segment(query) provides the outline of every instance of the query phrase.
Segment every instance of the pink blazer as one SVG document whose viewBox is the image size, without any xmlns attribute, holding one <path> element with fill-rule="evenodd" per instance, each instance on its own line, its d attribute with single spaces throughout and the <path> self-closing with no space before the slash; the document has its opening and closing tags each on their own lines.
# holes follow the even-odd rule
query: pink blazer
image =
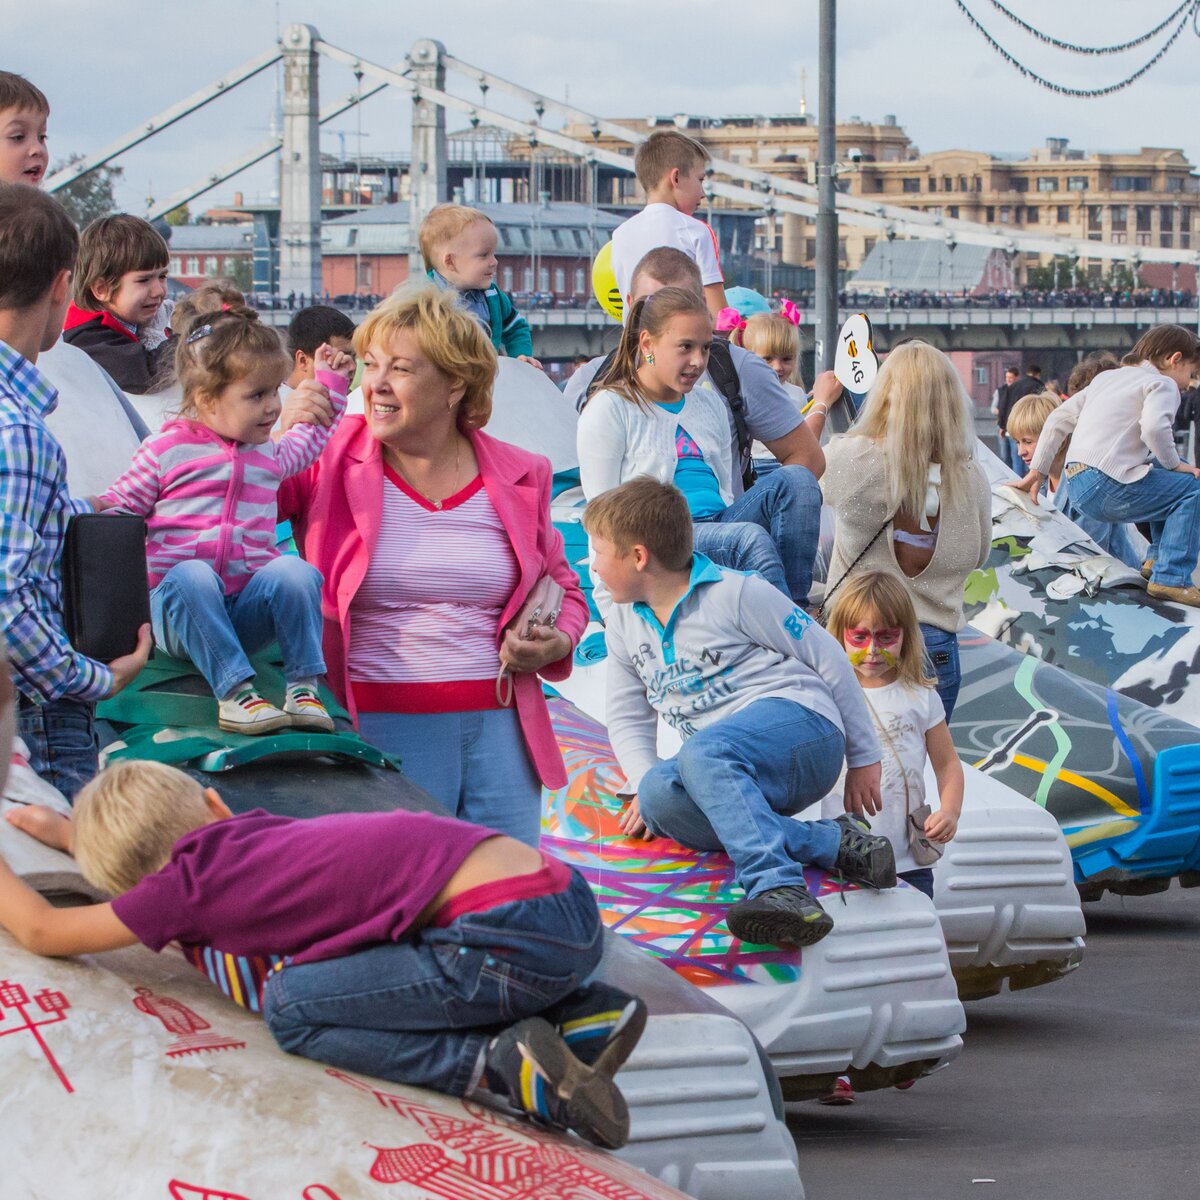
<svg viewBox="0 0 1200 1200">
<path fill-rule="evenodd" d="M 362 416 L 347 416 L 313 467 L 283 483 L 279 495 L 279 517 L 291 520 L 305 558 L 322 572 L 323 647 L 331 689 L 356 718 L 347 665 L 351 604 L 363 580 L 378 537 L 382 513 L 384 476 L 381 450 Z M 557 625 L 571 640 L 572 652 L 539 672 L 549 681 L 563 680 L 571 673 L 574 649 L 587 625 L 588 609 L 575 574 L 565 560 L 562 540 L 550 521 L 551 470 L 548 460 L 477 431 L 470 435 L 486 493 L 510 539 L 520 570 L 519 582 L 502 613 L 496 635 L 499 644 L 503 628 L 519 610 L 538 579 L 549 572 L 567 593 Z M 514 675 L 514 702 L 531 760 L 545 787 L 565 787 L 566 775 L 538 675 L 525 673 Z"/>
</svg>

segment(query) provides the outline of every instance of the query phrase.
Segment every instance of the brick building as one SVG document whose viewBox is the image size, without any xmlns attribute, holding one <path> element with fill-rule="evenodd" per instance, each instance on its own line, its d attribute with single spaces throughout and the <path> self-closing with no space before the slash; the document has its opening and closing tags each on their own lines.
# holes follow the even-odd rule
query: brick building
<svg viewBox="0 0 1200 1200">
<path fill-rule="evenodd" d="M 504 290 L 522 295 L 540 294 L 544 301 L 556 304 L 583 304 L 591 294 L 591 260 L 622 219 L 578 203 L 479 205 L 496 225 L 499 237 L 497 251 L 499 267 L 496 283 Z M 408 254 L 415 245 L 415 231 L 410 230 L 407 203 L 382 204 L 324 222 L 322 230 L 323 288 L 332 295 L 361 294 L 386 294 L 408 278 Z"/>
<path fill-rule="evenodd" d="M 175 226 L 170 229 L 169 249 L 170 253 L 169 271 L 172 278 L 191 287 L 197 286 L 212 278 L 226 278 L 234 280 L 243 290 L 250 290 L 254 249 L 253 244 L 253 224 L 245 222 Z"/>
</svg>

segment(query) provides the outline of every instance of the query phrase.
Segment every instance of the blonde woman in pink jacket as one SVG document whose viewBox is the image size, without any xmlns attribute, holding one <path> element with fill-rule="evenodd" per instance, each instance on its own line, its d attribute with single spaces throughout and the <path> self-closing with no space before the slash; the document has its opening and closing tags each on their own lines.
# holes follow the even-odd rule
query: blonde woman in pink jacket
<svg viewBox="0 0 1200 1200">
<path fill-rule="evenodd" d="M 364 737 L 401 759 L 405 772 L 455 815 L 537 846 L 540 838 L 541 786 L 560 787 L 567 782 L 540 683 L 568 676 L 575 647 L 587 623 L 587 607 L 550 518 L 551 470 L 548 460 L 487 436 L 481 429 L 489 416 L 497 357 L 484 331 L 449 295 L 423 283 L 399 291 L 367 317 L 355 333 L 355 347 L 363 364 L 364 416 L 348 416 L 314 466 L 286 482 L 280 492 L 280 515 L 293 521 L 305 558 L 322 573 L 323 644 L 331 688 L 356 718 Z M 539 580 L 548 574 L 566 591 L 556 626 L 527 631 L 508 627 Z M 512 707 L 505 705 L 496 685 L 501 666 L 512 675 Z"/>
<path fill-rule="evenodd" d="M 276 442 L 270 438 L 280 411 L 279 387 L 290 368 L 276 335 L 225 285 L 206 285 L 176 310 L 180 327 L 174 365 L 184 394 L 179 417 L 140 444 L 129 470 L 95 502 L 98 510 L 117 508 L 146 516 L 152 622 L 158 646 L 195 664 L 217 697 L 220 728 L 254 736 L 288 726 L 331 731 L 334 724 L 316 692 L 317 678 L 325 672 L 320 643 L 320 578 L 314 568 L 293 556 L 281 556 L 276 545 L 277 492 L 282 481 L 309 467 L 329 439 L 343 410 L 352 359 L 326 346 L 318 350 L 318 376 L 335 399 L 335 426 L 298 424 Z M 272 642 L 280 645 L 287 685 L 283 708 L 276 708 L 254 688 L 255 670 L 247 654 Z"/>
</svg>

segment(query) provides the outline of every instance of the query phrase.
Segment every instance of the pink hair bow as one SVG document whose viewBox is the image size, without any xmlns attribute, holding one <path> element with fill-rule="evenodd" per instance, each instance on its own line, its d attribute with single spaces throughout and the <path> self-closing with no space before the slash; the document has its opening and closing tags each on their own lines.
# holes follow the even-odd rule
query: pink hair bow
<svg viewBox="0 0 1200 1200">
<path fill-rule="evenodd" d="M 716 332 L 727 332 L 740 331 L 746 329 L 746 321 L 741 315 L 738 310 L 732 307 L 725 307 L 719 313 L 715 325 Z"/>
<path fill-rule="evenodd" d="M 791 300 L 784 300 L 781 305 L 780 314 L 788 320 L 794 325 L 798 327 L 802 321 L 802 316 L 801 312 Z"/>
</svg>

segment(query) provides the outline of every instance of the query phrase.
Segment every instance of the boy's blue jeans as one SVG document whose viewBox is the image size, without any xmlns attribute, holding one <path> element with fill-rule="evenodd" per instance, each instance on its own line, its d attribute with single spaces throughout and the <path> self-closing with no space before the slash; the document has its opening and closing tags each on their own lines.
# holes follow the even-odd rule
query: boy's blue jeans
<svg viewBox="0 0 1200 1200">
<path fill-rule="evenodd" d="M 81 788 L 95 776 L 98 770 L 98 741 L 95 729 L 95 705 L 88 702 L 63 697 L 40 705 L 19 693 L 17 721 L 18 734 L 29 748 L 29 764 L 36 774 L 72 800 Z"/>
<path fill-rule="evenodd" d="M 1060 481 L 1059 490 L 1055 497 L 1056 507 L 1104 550 L 1134 570 L 1140 570 L 1144 557 L 1137 552 L 1130 538 L 1127 523 L 1111 523 L 1093 518 L 1079 510 L 1071 495 L 1070 482 L 1065 476 Z"/>
<path fill-rule="evenodd" d="M 720 565 L 760 574 L 797 604 L 804 604 L 808 597 L 820 530 L 821 492 L 815 476 L 805 467 L 794 465 L 773 470 L 716 516 L 694 525 L 694 547 Z"/>
<path fill-rule="evenodd" d="M 1072 503 L 1086 515 L 1110 523 L 1149 521 L 1152 535 L 1147 557 L 1154 562 L 1152 582 L 1171 587 L 1190 587 L 1200 551 L 1200 480 L 1187 473 L 1171 471 L 1152 465 L 1146 476 L 1124 485 L 1096 468 L 1088 467 L 1070 478 L 1069 493 Z"/>
<path fill-rule="evenodd" d="M 462 1097 L 474 1089 L 488 1041 L 503 1028 L 541 1012 L 574 991 L 597 967 L 603 950 L 602 926 L 594 898 L 584 878 L 572 870 L 571 884 L 563 892 L 517 901 L 461 916 L 442 929 L 428 926 L 403 941 L 376 946 L 346 957 L 287 967 L 267 977 L 262 1015 L 282 1050 L 330 1065 Z"/>
<path fill-rule="evenodd" d="M 638 792 L 640 812 L 650 831 L 698 850 L 725 850 L 733 861 L 738 882 L 749 897 L 774 888 L 804 883 L 803 864 L 833 868 L 841 839 L 841 828 L 831 820 L 797 821 L 790 816 L 822 797 L 837 783 L 844 755 L 844 736 L 829 720 L 788 699 L 768 698 L 757 701 L 687 738 L 676 757 L 659 763 L 642 777 Z"/>
<path fill-rule="evenodd" d="M 303 560 L 289 555 L 278 557 L 254 573 L 239 594 L 226 596 L 223 582 L 208 563 L 197 560 L 181 563 L 170 569 L 151 595 L 151 612 L 155 640 L 169 655 L 193 661 L 218 698 L 226 698 L 235 687 L 253 678 L 256 672 L 247 655 L 277 640 L 283 656 L 285 677 L 289 682 L 324 675 L 325 669 L 321 645 L 320 572 Z"/>
</svg>

